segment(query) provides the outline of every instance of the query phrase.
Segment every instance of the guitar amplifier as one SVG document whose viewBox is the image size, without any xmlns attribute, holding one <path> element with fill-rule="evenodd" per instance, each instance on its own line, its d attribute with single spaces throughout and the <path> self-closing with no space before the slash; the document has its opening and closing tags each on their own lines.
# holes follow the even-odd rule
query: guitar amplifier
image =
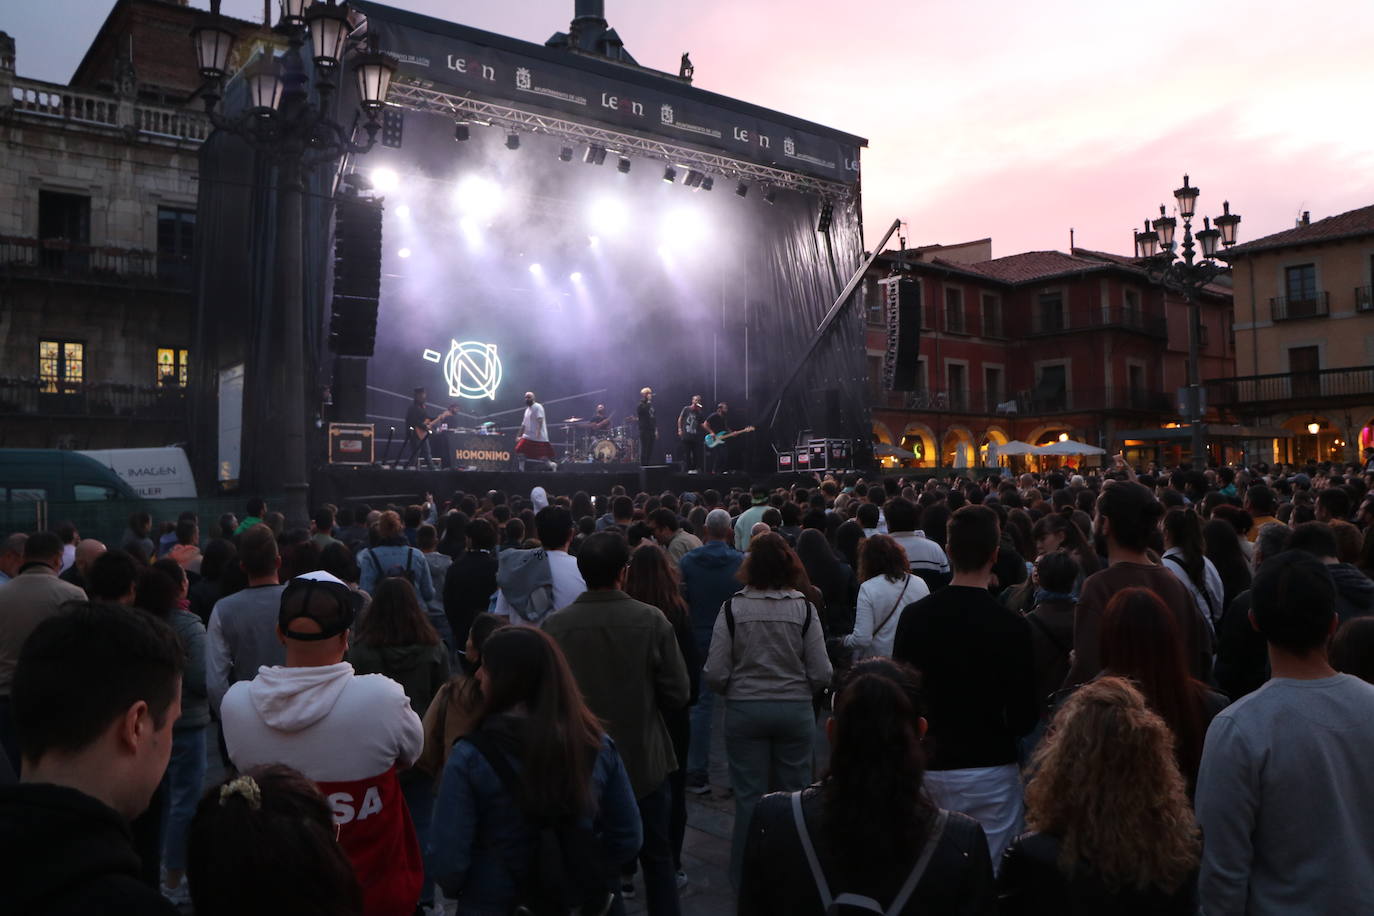
<svg viewBox="0 0 1374 916">
<path fill-rule="evenodd" d="M 374 463 L 374 447 L 375 429 L 373 424 L 343 423 L 331 422 L 328 428 L 328 463 L 344 465 L 370 465 Z"/>
</svg>

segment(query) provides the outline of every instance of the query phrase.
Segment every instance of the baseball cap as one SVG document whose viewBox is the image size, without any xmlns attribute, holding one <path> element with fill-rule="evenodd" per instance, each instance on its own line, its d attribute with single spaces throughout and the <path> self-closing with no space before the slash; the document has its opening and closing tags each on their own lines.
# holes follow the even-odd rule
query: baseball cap
<svg viewBox="0 0 1374 916">
<path fill-rule="evenodd" d="M 345 582 L 323 570 L 306 573 L 291 579 L 282 594 L 279 613 L 278 626 L 284 637 L 301 641 L 320 641 L 337 636 L 347 631 L 353 624 L 359 597 Z M 313 620 L 319 627 L 319 632 L 305 633 L 291 631 L 290 624 L 301 619 Z"/>
</svg>

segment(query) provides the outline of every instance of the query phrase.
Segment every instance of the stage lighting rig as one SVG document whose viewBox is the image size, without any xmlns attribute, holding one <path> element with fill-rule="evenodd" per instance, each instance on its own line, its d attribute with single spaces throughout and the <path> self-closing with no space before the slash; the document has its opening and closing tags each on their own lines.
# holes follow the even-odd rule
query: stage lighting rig
<svg viewBox="0 0 1374 916">
<path fill-rule="evenodd" d="M 749 191 L 749 187 L 745 181 L 739 181 L 735 189 L 735 194 L 740 197 L 743 198 L 747 197 Z"/>
<path fill-rule="evenodd" d="M 705 177 L 702 173 L 690 168 L 687 174 L 683 181 L 683 186 L 695 189 L 700 188 Z"/>
<path fill-rule="evenodd" d="M 663 180 L 668 183 L 673 183 L 676 181 L 677 173 L 676 169 L 672 165 L 668 165 L 665 169 L 663 175 Z"/>
<path fill-rule="evenodd" d="M 590 145 L 587 149 L 584 155 L 584 163 L 601 166 L 600 165 L 604 164 L 607 154 L 607 150 L 603 147 L 596 145 Z"/>
<path fill-rule="evenodd" d="M 623 174 L 628 174 L 631 169 L 631 161 L 628 157 L 620 156 L 617 166 L 618 171 Z"/>
<path fill-rule="evenodd" d="M 776 204 L 777 192 L 775 188 L 771 187 L 766 187 L 763 193 L 763 198 L 766 203 L 770 205 Z"/>
<path fill-rule="evenodd" d="M 457 142 L 463 142 L 469 140 L 470 136 L 470 128 L 468 122 L 455 122 L 454 129 L 454 140 Z"/>
<path fill-rule="evenodd" d="M 703 178 L 701 185 L 701 189 L 709 192 L 713 189 L 714 183 L 714 179 L 708 175 Z"/>
<path fill-rule="evenodd" d="M 518 134 L 513 132 L 507 135 L 505 146 L 510 150 L 518 150 L 520 146 L 520 138 Z"/>
<path fill-rule="evenodd" d="M 828 233 L 833 219 L 833 204 L 828 200 L 823 202 L 820 212 L 816 232 L 823 234 Z"/>
<path fill-rule="evenodd" d="M 571 146 L 564 145 L 560 150 L 558 158 L 564 162 L 570 162 L 573 156 L 573 150 Z"/>
</svg>

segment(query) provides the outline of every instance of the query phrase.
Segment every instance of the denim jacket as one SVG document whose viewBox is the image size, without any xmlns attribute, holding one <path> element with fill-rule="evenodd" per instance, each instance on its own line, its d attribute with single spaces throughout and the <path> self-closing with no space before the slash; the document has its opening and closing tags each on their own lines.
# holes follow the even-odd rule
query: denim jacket
<svg viewBox="0 0 1374 916">
<path fill-rule="evenodd" d="M 457 899 L 459 916 L 507 916 L 521 884 L 526 877 L 537 837 L 491 765 L 470 742 L 458 741 L 445 764 L 432 823 L 427 859 L 433 878 L 449 897 Z M 590 827 L 602 839 L 608 863 L 632 861 L 642 844 L 642 830 L 638 808 L 624 767 L 610 737 L 605 735 L 592 772 L 593 794 L 598 809 Z M 519 772 L 520 761 L 512 758 L 512 766 Z"/>
</svg>

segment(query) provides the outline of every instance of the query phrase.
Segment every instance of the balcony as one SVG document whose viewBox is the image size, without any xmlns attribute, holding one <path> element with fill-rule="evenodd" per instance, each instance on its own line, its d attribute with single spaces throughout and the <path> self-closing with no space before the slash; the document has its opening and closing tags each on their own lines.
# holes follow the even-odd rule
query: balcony
<svg viewBox="0 0 1374 916">
<path fill-rule="evenodd" d="M 1346 405 L 1360 405 L 1374 402 L 1374 366 L 1364 366 L 1208 380 L 1206 384 L 1208 404 L 1222 408 L 1230 408 L 1243 413 L 1262 414 L 1279 410 L 1304 408 L 1321 409 Z"/>
<path fill-rule="evenodd" d="M 1047 396 L 1039 396 L 1028 390 L 1015 395 L 978 391 L 954 391 L 942 389 L 907 393 L 887 392 L 873 406 L 941 414 L 967 414 L 991 416 L 1038 416 L 1086 411 L 1132 411 L 1171 414 L 1177 412 L 1171 396 L 1164 393 L 1115 389 L 1110 390 L 1096 389 L 1078 390 Z M 1002 410 L 1000 405 L 1014 405 L 1014 410 Z"/>
<path fill-rule="evenodd" d="M 1108 329 L 1126 330 L 1162 340 L 1167 338 L 1167 326 L 1164 318 L 1146 314 L 1143 310 L 1118 307 L 1100 308 L 1062 313 L 1034 312 L 1030 334 L 1034 336 L 1040 336 Z"/>
<path fill-rule="evenodd" d="M 1357 312 L 1369 312 L 1374 311 L 1374 286 L 1355 287 L 1354 294 L 1355 307 Z"/>
<path fill-rule="evenodd" d="M 55 277 L 91 282 L 148 285 L 188 290 L 192 287 L 189 259 L 161 257 L 155 251 L 77 244 L 59 239 L 43 239 L 0 235 L 0 273 L 15 276 L 29 275 L 47 278 Z"/>
<path fill-rule="evenodd" d="M 15 80 L 11 90 L 11 110 L 17 116 L 95 130 L 124 130 L 137 139 L 154 142 L 198 145 L 208 137 L 212 127 L 206 116 L 194 110 L 149 105 L 108 95 L 78 91 L 59 85 L 20 78 Z"/>
<path fill-rule="evenodd" d="M 1275 322 L 1329 317 L 1330 310 L 1330 297 L 1327 291 L 1315 291 L 1296 296 L 1274 297 L 1270 299 L 1272 318 Z"/>
<path fill-rule="evenodd" d="M 181 420 L 185 417 L 185 389 L 178 387 L 138 386 L 116 383 L 46 383 L 37 379 L 22 379 L 0 378 L 0 416 L 12 419 L 23 417 L 42 418 L 62 417 Z"/>
</svg>

